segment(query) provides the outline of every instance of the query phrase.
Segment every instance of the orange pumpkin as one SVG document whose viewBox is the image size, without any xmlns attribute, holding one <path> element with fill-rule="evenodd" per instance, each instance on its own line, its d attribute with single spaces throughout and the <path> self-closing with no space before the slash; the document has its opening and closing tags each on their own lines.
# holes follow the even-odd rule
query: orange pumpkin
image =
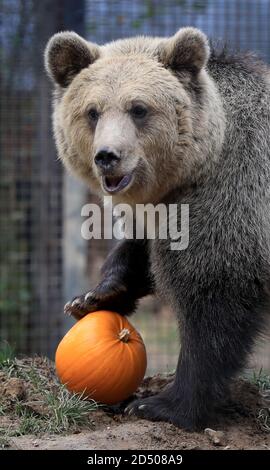
<svg viewBox="0 0 270 470">
<path fill-rule="evenodd" d="M 144 376 L 146 368 L 146 353 L 144 344 L 140 335 L 125 317 L 111 311 L 98 311 L 87 315 L 76 323 L 63 338 L 56 351 L 56 370 L 60 380 L 70 391 L 81 392 L 99 402 L 106 404 L 114 404 L 128 398 L 139 386 Z"/>
</svg>

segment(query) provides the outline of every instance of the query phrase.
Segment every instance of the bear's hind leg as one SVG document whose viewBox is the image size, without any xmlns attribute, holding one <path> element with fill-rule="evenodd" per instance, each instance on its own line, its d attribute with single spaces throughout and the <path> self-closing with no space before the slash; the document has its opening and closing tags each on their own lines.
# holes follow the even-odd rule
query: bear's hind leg
<svg viewBox="0 0 270 470">
<path fill-rule="evenodd" d="M 174 383 L 157 395 L 149 398 L 137 400 L 130 404 L 127 411 L 145 419 L 167 421 L 186 429 L 201 429 L 211 422 L 213 413 L 217 404 L 226 394 L 228 385 L 231 378 L 244 364 L 247 354 L 251 349 L 254 337 L 259 328 L 261 315 L 256 310 L 257 301 L 252 296 L 254 291 L 252 286 L 244 298 L 239 290 L 237 298 L 233 296 L 233 289 L 228 288 L 227 294 L 214 292 L 209 295 L 204 291 L 204 296 L 196 302 L 189 300 L 181 323 L 181 350 Z"/>
</svg>

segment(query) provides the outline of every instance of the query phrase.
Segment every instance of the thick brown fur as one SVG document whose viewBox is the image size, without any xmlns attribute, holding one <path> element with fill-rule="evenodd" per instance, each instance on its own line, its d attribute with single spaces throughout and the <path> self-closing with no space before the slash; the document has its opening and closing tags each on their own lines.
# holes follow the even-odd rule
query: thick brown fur
<svg viewBox="0 0 270 470">
<path fill-rule="evenodd" d="M 107 308 L 126 314 L 133 312 L 140 297 L 153 293 L 170 304 L 178 317 L 181 347 L 175 380 L 171 387 L 157 396 L 137 401 L 129 406 L 129 411 L 147 419 L 164 420 L 189 429 L 200 428 L 210 423 L 216 406 L 227 392 L 229 381 L 244 364 L 258 333 L 263 330 L 265 314 L 269 311 L 270 239 L 269 183 L 270 179 L 270 81 L 267 67 L 252 56 L 233 56 L 211 52 L 205 34 L 193 28 L 183 28 L 171 38 L 150 38 L 142 37 L 117 41 L 101 46 L 86 42 L 73 33 L 61 33 L 51 38 L 46 51 L 46 67 L 55 84 L 54 115 L 54 130 L 59 156 L 67 167 L 88 183 L 92 190 L 101 195 L 108 193 L 103 178 L 129 174 L 129 184 L 113 196 L 113 202 L 177 204 L 180 213 L 181 204 L 188 204 L 190 211 L 189 229 L 190 237 L 188 249 L 181 251 L 171 251 L 170 240 L 128 240 L 121 242 L 111 254 L 103 267 L 101 283 L 85 295 L 78 297 L 65 308 L 78 319 L 89 311 Z"/>
</svg>

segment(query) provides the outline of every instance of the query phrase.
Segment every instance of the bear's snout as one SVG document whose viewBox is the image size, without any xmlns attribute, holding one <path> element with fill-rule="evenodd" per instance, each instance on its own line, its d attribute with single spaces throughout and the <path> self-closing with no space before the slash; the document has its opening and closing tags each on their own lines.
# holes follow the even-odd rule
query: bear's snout
<svg viewBox="0 0 270 470">
<path fill-rule="evenodd" d="M 115 150 L 111 149 L 108 147 L 103 147 L 98 150 L 95 155 L 94 159 L 95 163 L 98 168 L 100 173 L 104 175 L 111 174 L 115 169 L 119 163 L 121 159 L 119 154 Z"/>
</svg>

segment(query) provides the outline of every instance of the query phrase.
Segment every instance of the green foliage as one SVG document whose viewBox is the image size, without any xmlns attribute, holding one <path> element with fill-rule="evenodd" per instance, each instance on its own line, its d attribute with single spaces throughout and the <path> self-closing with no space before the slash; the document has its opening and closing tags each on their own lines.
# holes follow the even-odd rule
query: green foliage
<svg viewBox="0 0 270 470">
<path fill-rule="evenodd" d="M 60 386 L 57 394 L 45 391 L 44 398 L 50 410 L 50 418 L 47 422 L 47 430 L 56 433 L 66 431 L 70 428 L 74 428 L 89 423 L 89 414 L 98 407 L 94 400 L 90 400 L 83 396 L 83 394 L 73 393 L 68 392 L 64 386 Z"/>
<path fill-rule="evenodd" d="M 8 448 L 9 446 L 8 436 L 5 436 L 5 434 L 1 435 L 0 436 L 0 450 L 2 450 Z M 1 433 L 1 427 L 0 429 L 0 435 Z"/>
<path fill-rule="evenodd" d="M 89 427 L 92 423 L 91 413 L 99 407 L 94 400 L 88 399 L 81 394 L 77 393 L 70 393 L 63 385 L 59 383 L 54 373 L 54 369 L 51 363 L 46 359 L 38 358 L 25 361 L 14 358 L 12 349 L 5 345 L 5 349 L 1 348 L 2 360 L 0 363 L 0 369 L 7 379 L 13 377 L 21 379 L 25 384 L 27 394 L 25 399 L 5 399 L 5 395 L 0 397 L 0 415 L 12 416 L 11 422 L 15 424 L 5 428 L 0 428 L 0 447 L 5 448 L 10 437 L 28 434 L 41 435 L 47 433 L 59 434 L 71 431 L 75 431 L 83 426 Z M 38 361 L 42 360 L 42 367 L 38 366 Z"/>
<path fill-rule="evenodd" d="M 132 20 L 131 25 L 133 29 L 138 29 L 142 26 L 143 22 L 143 19 L 139 18 L 135 18 L 137 19 Z"/>
<path fill-rule="evenodd" d="M 270 393 L 270 375 L 264 372 L 262 368 L 261 368 L 258 373 L 255 370 L 251 379 L 251 382 L 258 386 L 261 392 L 264 392 L 269 391 Z"/>
<path fill-rule="evenodd" d="M 260 428 L 266 432 L 270 433 L 270 407 L 266 408 L 263 408 L 258 411 L 257 418 L 258 423 Z"/>
<path fill-rule="evenodd" d="M 192 9 L 199 12 L 202 11 L 206 10 L 205 9 L 208 5 L 208 1 L 206 0 L 194 0 L 192 4 Z"/>
<path fill-rule="evenodd" d="M 145 0 L 145 12 L 132 19 L 131 26 L 133 29 L 137 29 L 141 28 L 144 24 L 160 15 L 164 15 L 165 13 L 169 13 L 169 8 L 174 6 L 179 8 L 179 15 L 183 12 L 185 13 L 187 9 L 194 11 L 194 13 L 201 13 L 205 11 L 208 5 L 208 0 L 193 0 L 190 4 L 185 0 L 168 0 L 164 2 L 157 3 L 152 0 Z"/>
<path fill-rule="evenodd" d="M 4 366 L 11 363 L 15 357 L 15 352 L 13 347 L 6 341 L 2 341 L 1 343 L 0 341 L 0 367 Z"/>
<path fill-rule="evenodd" d="M 20 420 L 18 429 L 16 434 L 17 436 L 30 434 L 34 434 L 36 435 L 42 432 L 43 428 L 44 430 L 46 429 L 44 420 L 38 417 L 33 413 L 32 413 L 27 410 L 23 410 L 19 415 L 21 419 Z"/>
<path fill-rule="evenodd" d="M 26 341 L 25 321 L 27 316 L 30 297 L 30 293 L 25 266 L 25 258 L 29 251 L 26 240 L 21 239 L 19 235 L 19 231 L 24 222 L 24 207 L 19 207 L 19 201 L 16 203 L 14 196 L 14 187 L 12 191 L 12 183 L 6 184 L 5 180 L 1 178 L 0 185 L 0 199 L 8 201 L 4 208 L 1 204 L 0 213 L 0 224 L 1 228 L 0 235 L 0 308 L 1 330 L 1 337 L 14 345 L 21 343 L 22 338 Z M 12 174 L 14 169 L 10 166 L 4 174 Z M 0 160 L 0 175 L 2 173 L 4 162 Z"/>
<path fill-rule="evenodd" d="M 262 394 L 267 400 L 268 404 L 270 400 L 270 375 L 264 372 L 262 367 L 258 373 L 254 372 L 251 382 L 257 385 L 260 390 Z M 270 432 L 270 406 L 266 406 L 259 409 L 256 417 L 259 427 L 266 432 Z"/>
<path fill-rule="evenodd" d="M 59 386 L 57 393 L 46 390 L 42 394 L 43 404 L 48 411 L 41 416 L 28 408 L 24 403 L 16 402 L 15 413 L 19 420 L 19 426 L 16 435 L 34 434 L 39 435 L 45 433 L 50 433 L 57 434 L 65 432 L 69 430 L 75 430 L 84 425 L 91 424 L 89 414 L 98 407 L 93 400 L 88 400 L 80 394 L 69 393 L 63 386 Z"/>
</svg>

